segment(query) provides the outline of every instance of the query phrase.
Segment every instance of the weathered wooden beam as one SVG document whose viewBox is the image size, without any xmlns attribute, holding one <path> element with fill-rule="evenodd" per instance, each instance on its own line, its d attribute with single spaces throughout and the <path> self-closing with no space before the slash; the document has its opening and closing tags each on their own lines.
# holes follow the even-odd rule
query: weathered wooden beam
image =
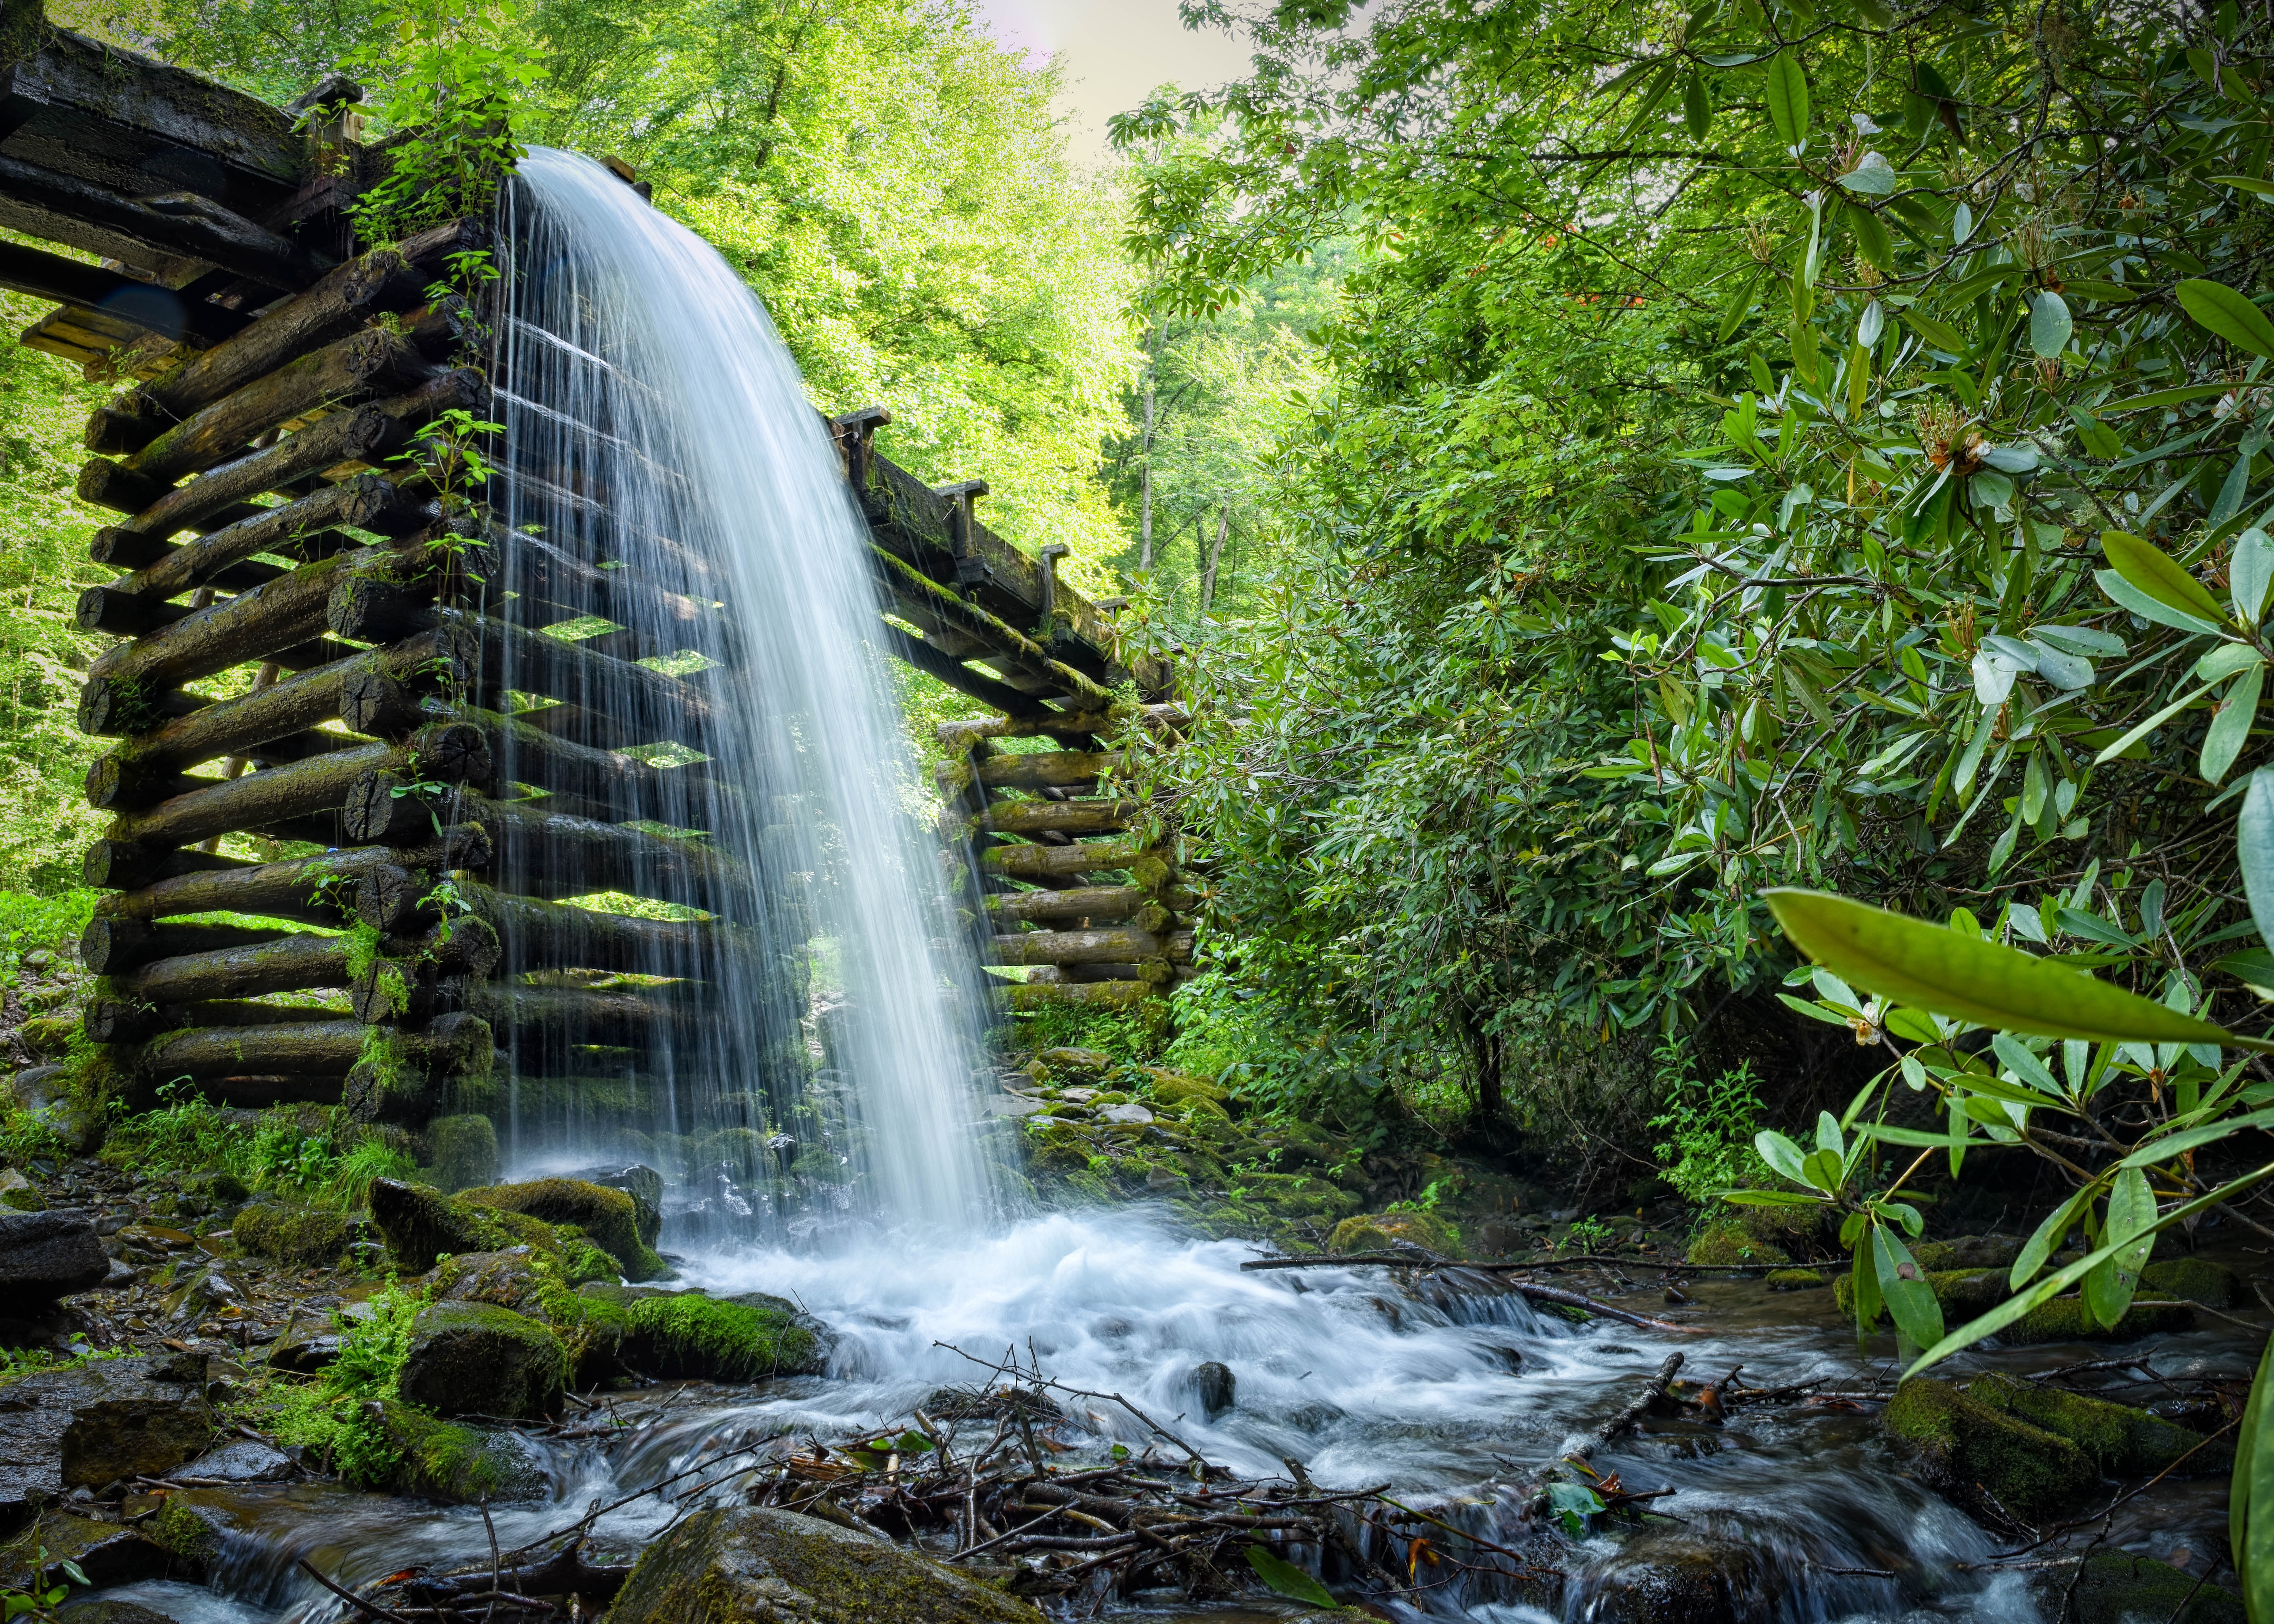
<svg viewBox="0 0 2274 1624">
<path fill-rule="evenodd" d="M 887 650 L 958 691 L 1016 717 L 1041 720 L 1059 715 L 1050 706 L 994 678 L 973 671 L 942 650 L 888 623 L 883 627 Z"/>
<path fill-rule="evenodd" d="M 1092 786 L 1103 778 L 1122 774 L 1130 765 L 1126 754 L 1110 752 L 1064 751 L 1019 755 L 1004 754 L 985 757 L 976 764 L 976 779 L 984 788 L 1032 790 Z"/>
<path fill-rule="evenodd" d="M 1190 931 L 1157 935 L 1130 926 L 1084 929 L 998 934 L 992 943 L 993 962 L 1005 965 L 1068 965 L 1133 962 L 1152 959 L 1189 963 L 1193 949 L 1193 935 Z"/>
<path fill-rule="evenodd" d="M 462 881 L 457 889 L 473 914 L 494 927 L 502 945 L 503 962 L 516 972 L 562 968 L 636 972 L 672 977 L 719 979 L 724 965 L 753 959 L 757 950 L 742 930 L 722 921 L 669 921 L 617 915 L 516 895 L 484 884 Z"/>
<path fill-rule="evenodd" d="M 213 780 L 208 786 L 117 818 L 109 838 L 144 846 L 184 846 L 230 832 L 255 830 L 350 807 L 357 787 L 376 774 L 403 773 L 410 782 L 486 781 L 491 769 L 486 741 L 478 729 L 447 723 L 423 731 L 404 744 L 377 743 L 344 749 L 230 779 Z M 419 830 L 403 831 L 416 838 Z"/>
<path fill-rule="evenodd" d="M 14 243 L 0 244 L 0 288 L 61 304 L 99 309 L 147 329 L 180 331 L 205 342 L 224 340 L 245 327 L 250 316 L 201 301 L 182 299 L 173 290 L 113 271 Z"/>
<path fill-rule="evenodd" d="M 205 704 L 141 733 L 96 762 L 88 774 L 90 804 L 108 805 L 104 788 L 115 780 L 119 788 L 107 792 L 113 798 L 132 798 L 132 781 L 169 774 L 226 756 L 253 756 L 261 746 L 305 732 L 347 713 L 346 697 L 360 673 L 379 673 L 414 691 L 453 680 L 471 681 L 479 668 L 454 632 L 424 634 L 388 648 L 348 652 L 348 658 L 312 667 L 231 698 Z M 369 733 L 350 721 L 350 733 Z"/>
<path fill-rule="evenodd" d="M 350 1116 L 360 1121 L 422 1124 L 470 1081 L 479 1082 L 490 1077 L 496 1052 L 493 1034 L 478 1017 L 460 1014 L 438 1019 L 421 1034 L 391 1035 L 384 1060 L 359 1062 L 348 1074 L 341 1097 Z"/>
<path fill-rule="evenodd" d="M 1107 924 L 1126 921 L 1149 906 L 1149 896 L 1143 888 L 1133 885 L 1081 886 L 1065 890 L 994 893 L 984 899 L 988 914 L 1000 924 L 1046 923 L 1088 920 Z"/>
<path fill-rule="evenodd" d="M 1145 810 L 1143 802 L 1124 800 L 1077 800 L 1064 801 L 996 802 L 974 824 L 975 831 L 1021 836 L 1058 833 L 1070 836 L 1120 832 Z"/>
<path fill-rule="evenodd" d="M 366 958 L 350 936 L 273 935 L 271 940 L 156 959 L 110 978 L 103 996 L 133 1004 L 169 1005 L 317 989 L 348 989 Z M 398 960 L 427 956 L 450 974 L 483 976 L 496 966 L 497 942 L 493 933 L 478 921 L 466 929 L 381 941 L 380 955 Z"/>
<path fill-rule="evenodd" d="M 93 918 L 81 932 L 77 950 L 83 966 L 93 975 L 118 976 L 154 960 L 267 944 L 293 934 L 282 929 L 211 924 L 153 924 L 143 920 Z"/>
<path fill-rule="evenodd" d="M 189 914 L 227 911 L 339 928 L 356 922 L 362 894 L 382 868 L 396 872 L 387 847 L 331 852 L 314 858 L 184 874 L 99 899 L 95 916 L 152 921 Z"/>
<path fill-rule="evenodd" d="M 124 259 L 177 257 L 214 265 L 260 285 L 289 291 L 305 287 L 322 274 L 330 262 L 212 200 L 184 191 L 139 199 L 0 152 L 0 222 L 24 232 Z"/>
<path fill-rule="evenodd" d="M 436 371 L 408 337 L 378 328 L 366 328 L 297 358 L 220 398 L 163 432 L 122 462 L 123 469 L 165 485 L 238 456 L 255 438 L 318 407 L 339 408 L 418 382 Z"/>
<path fill-rule="evenodd" d="M 278 1004 L 240 999 L 220 999 L 180 1005 L 154 1006 L 99 995 L 87 1003 L 82 1026 L 89 1041 L 102 1045 L 139 1043 L 162 1034 L 193 1027 L 238 1027 L 351 1019 L 353 1011 L 344 1005 Z"/>
<path fill-rule="evenodd" d="M 101 838 L 91 844 L 82 863 L 82 878 L 90 888 L 126 890 L 141 887 L 184 875 L 221 871 L 255 866 L 250 861 L 197 851 L 155 850 Z"/>
<path fill-rule="evenodd" d="M 113 584 L 117 591 L 161 601 L 200 585 L 214 583 L 225 569 L 260 553 L 292 556 L 307 537 L 339 525 L 401 536 L 419 529 L 424 516 L 419 506 L 380 475 L 358 475 L 326 486 L 305 497 L 265 510 L 256 516 L 210 531 L 186 544 L 163 548 L 150 562 Z"/>
<path fill-rule="evenodd" d="M 1067 879 L 1103 870 L 1128 868 L 1153 855 L 1148 844 L 1133 839 L 1097 841 L 1065 846 L 1015 845 L 989 846 L 979 853 L 983 870 L 1009 878 L 1037 883 Z"/>
</svg>

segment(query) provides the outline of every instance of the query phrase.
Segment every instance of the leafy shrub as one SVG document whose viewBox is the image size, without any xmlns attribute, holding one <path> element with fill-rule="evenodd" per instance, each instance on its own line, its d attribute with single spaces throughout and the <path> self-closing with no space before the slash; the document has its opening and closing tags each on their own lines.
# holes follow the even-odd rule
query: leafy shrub
<svg viewBox="0 0 2274 1624">
<path fill-rule="evenodd" d="M 1753 1147 L 1754 1136 L 1761 1130 L 1764 1109 L 1749 1061 L 1706 1083 L 1695 1078 L 1680 1047 L 1668 1044 L 1657 1052 L 1661 1064 L 1660 1080 L 1668 1086 L 1666 1109 L 1649 1124 L 1668 1137 L 1653 1149 L 1668 1184 L 1692 1206 L 1707 1206 L 1732 1189 L 1758 1186 L 1767 1179 L 1768 1169 Z"/>
</svg>

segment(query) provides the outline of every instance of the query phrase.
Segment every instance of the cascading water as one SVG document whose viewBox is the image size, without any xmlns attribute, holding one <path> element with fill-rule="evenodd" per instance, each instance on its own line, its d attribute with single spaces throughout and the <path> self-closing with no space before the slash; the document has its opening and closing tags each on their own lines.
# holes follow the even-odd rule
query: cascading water
<svg viewBox="0 0 2274 1624">
<path fill-rule="evenodd" d="M 1136 1211 L 980 1221 L 990 1200 L 975 1119 L 972 971 L 933 944 L 952 938 L 930 849 L 898 808 L 900 741 L 880 671 L 862 531 L 816 416 L 761 308 L 717 255 L 594 162 L 542 149 L 529 155 L 508 202 L 509 292 L 498 337 L 506 467 L 488 491 L 520 536 L 482 593 L 524 626 L 575 619 L 614 651 L 695 668 L 711 707 L 692 738 L 636 677 L 525 721 L 597 747 L 677 746 L 636 802 L 538 801 L 561 812 L 704 832 L 698 849 L 659 841 L 640 872 L 521 871 L 512 888 L 561 898 L 606 889 L 702 907 L 740 932 L 735 950 L 654 951 L 612 990 L 539 970 L 504 931 L 515 997 L 558 998 L 558 1018 L 513 1027 L 511 1153 L 521 1171 L 612 1154 L 653 1161 L 691 1186 L 674 1240 L 692 1286 L 792 1295 L 835 1332 L 830 1372 L 679 1404 L 679 1394 L 618 1395 L 627 1422 L 540 1443 L 549 1496 L 493 1508 L 498 1540 L 511 1547 L 632 1493 L 596 1527 L 602 1540 L 636 1548 L 681 1508 L 644 1489 L 748 1437 L 834 1437 L 899 1421 L 937 1387 L 983 1379 L 978 1365 L 1013 1356 L 1071 1387 L 1124 1395 L 1216 1462 L 1260 1476 L 1294 1462 L 1324 1485 L 1382 1485 L 1489 1539 L 1530 1538 L 1526 1486 L 1587 1429 L 1625 1403 L 1675 1339 L 1600 1322 L 1580 1329 L 1478 1285 L 1401 1288 L 1375 1270 L 1243 1274 L 1244 1244 L 1198 1241 Z M 2037 1624 L 2024 1574 L 1981 1568 L 1996 1548 L 1984 1530 L 1908 1477 L 1861 1410 L 1758 1407 L 1720 1427 L 1658 1423 L 1595 1455 L 1630 1487 L 1672 1487 L 1675 1515 L 1623 1539 L 1599 1533 L 1564 1553 L 1561 1617 L 1572 1624 L 1672 1617 Z M 317 1624 L 343 1613 L 294 1562 L 361 1584 L 414 1563 L 476 1562 L 488 1546 L 478 1513 L 311 1485 L 200 1492 L 232 1533 L 208 1588 L 157 1581 L 114 1590 L 185 1624 Z M 1770 1299 L 1756 1284 L 1706 1283 L 1687 1374 L 1715 1378 L 1741 1361 L 1751 1384 L 1842 1385 L 1867 1369 L 1821 1293 Z M 1384 1607 L 1398 1618 L 1550 1624 L 1497 1579 L 1453 1574 Z M 2214 1551 L 2224 1515 L 2214 1498 L 2113 1534 L 2133 1549 Z M 2220 1326 L 2163 1343 L 2166 1372 L 2248 1365 L 2256 1344 Z M 1062 1432 L 1087 1451 L 1155 1441 L 1113 1403 L 1075 1402 Z M 820 1246 L 796 1222 L 846 1185 L 871 1222 Z M 1723 1611 L 1665 1611 L 1652 1598 L 1690 1575 L 1723 1598 Z M 1214 1608 L 1159 1595 L 1101 1605 L 1199 1624 Z M 1204 1362 L 1231 1369 L 1237 1402 L 1212 1416 L 1195 1381 Z M 2044 1369 L 2070 1351 L 2027 1350 L 1956 1361 Z"/>
<path fill-rule="evenodd" d="M 696 873 L 668 846 L 621 889 L 721 915 L 740 945 L 651 951 L 602 997 L 556 987 L 510 993 L 540 1012 L 509 1043 L 508 1160 L 519 1167 L 612 1155 L 655 1163 L 689 1184 L 676 1240 L 716 1239 L 847 1203 L 931 1228 L 968 1228 L 991 1203 L 987 1165 L 973 1142 L 977 1002 L 969 953 L 955 953 L 937 853 L 904 811 L 899 770 L 909 758 L 877 650 L 878 596 L 867 564 L 868 538 L 823 425 L 761 305 L 716 252 L 589 158 L 539 147 L 526 157 L 504 203 L 507 289 L 495 350 L 504 462 L 485 492 L 514 533 L 501 578 L 478 584 L 492 612 L 685 675 L 708 703 L 696 718 L 643 686 L 641 668 L 583 703 L 524 712 L 520 720 L 551 735 L 629 752 L 664 768 L 635 801 L 587 807 L 556 793 L 536 806 L 622 821 L 701 845 Z M 608 889 L 546 851 L 506 886 L 558 898 Z M 507 928 L 505 984 L 561 979 L 529 975 Z M 499 773 L 515 780 L 516 748 L 508 741 Z"/>
</svg>

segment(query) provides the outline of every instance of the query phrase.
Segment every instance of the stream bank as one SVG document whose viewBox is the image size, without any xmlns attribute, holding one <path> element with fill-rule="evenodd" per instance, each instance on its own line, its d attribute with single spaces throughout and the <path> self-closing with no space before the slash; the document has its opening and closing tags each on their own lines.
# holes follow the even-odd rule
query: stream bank
<svg viewBox="0 0 2274 1624">
<path fill-rule="evenodd" d="M 1139 1143 L 1148 1170 L 1092 1169 L 1118 1199 L 1035 1215 L 960 1243 L 847 1232 L 797 1252 L 755 1247 L 673 1257 L 667 1191 L 659 1243 L 678 1279 L 628 1284 L 645 1216 L 633 1192 L 629 1237 L 606 1222 L 617 1203 L 584 1196 L 585 1229 L 511 1210 L 571 1211 L 562 1195 L 448 1199 L 381 1184 L 367 1221 L 268 1222 L 268 1234 L 337 1249 L 335 1262 L 248 1254 L 237 1232 L 265 1209 L 222 1181 L 72 1161 L 29 1168 L 14 1201 L 96 1214 L 106 1280 L 10 1336 L 124 1357 L 19 1377 L 0 1389 L 0 1440 L 131 1401 L 147 1453 L 12 1489 L 23 1543 L 87 1552 L 96 1597 L 185 1624 L 313 1623 L 348 1613 L 300 1563 L 352 1590 L 413 1568 L 438 1574 L 484 1565 L 486 1508 L 501 1545 L 542 1562 L 598 1504 L 576 1560 L 614 1579 L 678 1516 L 761 1500 L 881 1527 L 936 1562 L 970 1544 L 960 1497 L 924 1491 L 916 1455 L 973 1462 L 978 1527 L 1009 1533 L 1050 1485 L 1083 1481 L 1109 1529 L 1159 1494 L 1203 1492 L 1246 1518 L 1329 1518 L 1315 1543 L 1283 1530 L 1276 1549 L 1369 1617 L 1540 1620 L 1993 1618 L 2239 1617 L 2221 1579 L 2225 1505 L 2216 1437 L 2237 1410 L 2263 1336 L 2246 1307 L 2176 1309 L 2153 1337 L 1984 1348 L 1937 1372 L 1968 1389 L 1893 1388 L 1891 1338 L 1858 1350 L 1833 1288 L 1685 1266 L 1674 1232 L 1628 1225 L 1604 1262 L 1542 1266 L 1528 1276 L 1683 1328 L 1664 1333 L 1540 1307 L 1477 1267 L 1243 1269 L 1265 1246 L 1193 1232 L 1190 1199 L 1136 1192 L 1163 1162 L 1224 1147 L 1231 1118 L 1169 1100 L 1066 1099 L 1074 1083 L 1002 1096 L 1038 1137 Z M 1110 1595 L 1061 1583 L 1110 1534 L 1063 1520 L 965 1562 L 986 1593 L 1057 1614 L 1261 1621 L 1320 1611 L 1264 1589 L 1239 1535 Z M 1455 1247 L 1488 1263 L 1486 1214 L 1330 1210 L 1308 1220 L 1337 1248 Z M 428 1399 L 334 1400 L 328 1454 L 292 1405 L 388 1324 L 404 1328 L 410 1389 Z M 1556 1462 L 1633 1407 L 1675 1352 L 1679 1373 L 1579 1470 Z M 2054 1402 L 2075 1393 L 2123 1401 L 2118 1447 Z M 2252 1275 L 2263 1260 L 2209 1231 L 2201 1261 Z M 1381 1497 L 1325 1512 L 1294 1505 L 1311 1485 Z M 513 1364 L 516 1317 L 550 1339 Z M 1952 1261 L 2011 1247 L 1994 1236 L 1951 1245 Z M 1517 1243 L 1544 1231 L 1502 1214 L 1491 1236 Z M 28 1451 L 11 1441 L 0 1453 L 20 1486 Z M 488 1246 L 415 1274 L 434 1251 Z M 2103 1509 L 2176 1461 L 2150 1492 Z M 1587 1490 L 1609 1508 L 1561 1516 Z M 1224 1476 L 1193 1480 L 1187 1446 Z"/>
</svg>

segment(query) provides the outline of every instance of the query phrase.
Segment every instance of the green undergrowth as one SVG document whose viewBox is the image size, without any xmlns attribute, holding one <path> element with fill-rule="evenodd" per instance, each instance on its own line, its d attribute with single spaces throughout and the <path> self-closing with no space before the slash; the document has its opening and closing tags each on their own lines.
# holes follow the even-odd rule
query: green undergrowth
<svg viewBox="0 0 2274 1624">
<path fill-rule="evenodd" d="M 146 1173 L 226 1173 L 252 1190 L 336 1212 L 360 1209 L 373 1179 L 414 1177 L 417 1166 L 397 1134 L 354 1121 L 338 1108 L 276 1106 L 252 1119 L 222 1110 L 187 1086 L 168 1086 L 158 1109 L 137 1114 L 118 1113 L 105 1135 L 101 1159 L 112 1167 Z"/>
<path fill-rule="evenodd" d="M 363 1487 L 384 1484 L 403 1463 L 403 1449 L 371 1404 L 399 1402 L 399 1377 L 410 1350 L 412 1324 L 425 1302 L 425 1293 L 391 1286 L 370 1300 L 373 1312 L 368 1318 L 334 1317 L 341 1339 L 339 1357 L 321 1374 L 304 1381 L 279 1373 L 267 1375 L 242 1405 L 243 1417 L 285 1445 L 299 1445 L 317 1453 L 346 1479 Z"/>
</svg>

